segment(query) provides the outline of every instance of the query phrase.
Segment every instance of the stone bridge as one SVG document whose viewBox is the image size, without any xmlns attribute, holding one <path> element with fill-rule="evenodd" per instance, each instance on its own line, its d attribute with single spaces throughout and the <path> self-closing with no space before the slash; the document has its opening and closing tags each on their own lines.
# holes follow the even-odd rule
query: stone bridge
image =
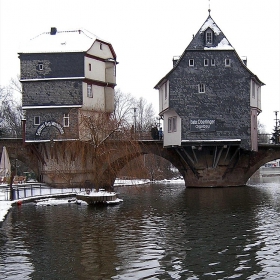
<svg viewBox="0 0 280 280">
<path fill-rule="evenodd" d="M 153 154 L 164 158 L 170 162 L 179 170 L 185 181 L 185 186 L 190 187 L 229 186 L 244 185 L 251 176 L 264 164 L 270 161 L 280 158 L 280 145 L 270 144 L 260 144 L 258 152 L 248 151 L 242 149 L 233 143 L 223 142 L 203 143 L 190 143 L 177 147 L 163 148 L 163 141 L 155 140 L 128 140 L 124 141 L 114 140 L 110 140 L 97 147 L 89 143 L 80 141 L 54 141 L 35 143 L 23 143 L 22 139 L 0 139 L 0 152 L 5 145 L 12 163 L 17 159 L 24 163 L 37 174 L 39 181 L 55 186 L 83 186 L 85 182 L 98 187 L 102 187 L 108 189 L 112 186 L 120 170 L 131 160 L 145 154 Z"/>
</svg>

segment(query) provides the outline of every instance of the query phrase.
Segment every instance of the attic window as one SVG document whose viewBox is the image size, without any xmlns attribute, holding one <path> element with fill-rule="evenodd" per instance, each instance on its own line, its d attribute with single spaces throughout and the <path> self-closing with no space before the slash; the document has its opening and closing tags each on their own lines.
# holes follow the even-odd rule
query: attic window
<svg viewBox="0 0 280 280">
<path fill-rule="evenodd" d="M 204 66 L 209 66 L 209 60 L 208 59 L 204 59 Z"/>
<path fill-rule="evenodd" d="M 39 63 L 38 66 L 39 71 L 42 71 L 44 67 L 43 68 L 43 63 Z"/>
<path fill-rule="evenodd" d="M 189 66 L 194 67 L 194 59 L 189 59 Z"/>
<path fill-rule="evenodd" d="M 226 67 L 230 67 L 231 65 L 231 59 L 227 58 L 225 60 L 225 65 Z"/>
<path fill-rule="evenodd" d="M 211 59 L 211 66 L 215 66 L 215 59 Z"/>
<path fill-rule="evenodd" d="M 91 65 L 91 63 L 89 63 L 89 71 L 91 71 L 92 70 Z"/>
<path fill-rule="evenodd" d="M 213 43 L 213 35 L 212 30 L 211 32 L 210 30 L 206 32 L 206 44 L 208 45 L 212 45 Z"/>
<path fill-rule="evenodd" d="M 103 44 L 101 42 L 100 44 L 100 50 L 104 49 L 103 48 Z"/>
</svg>

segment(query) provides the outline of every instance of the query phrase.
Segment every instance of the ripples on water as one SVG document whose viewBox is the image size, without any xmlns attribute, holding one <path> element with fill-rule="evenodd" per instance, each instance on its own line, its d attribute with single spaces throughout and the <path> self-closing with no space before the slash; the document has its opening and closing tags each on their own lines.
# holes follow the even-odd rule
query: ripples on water
<svg viewBox="0 0 280 280">
<path fill-rule="evenodd" d="M 186 189 L 183 184 L 160 184 L 118 188 L 124 202 L 118 206 L 98 208 L 72 204 L 46 207 L 37 207 L 32 203 L 13 208 L 0 230 L 0 279 L 134 279 L 280 279 L 280 191 L 279 182 L 266 182 L 256 183 L 251 180 L 249 187 L 204 189 Z"/>
</svg>

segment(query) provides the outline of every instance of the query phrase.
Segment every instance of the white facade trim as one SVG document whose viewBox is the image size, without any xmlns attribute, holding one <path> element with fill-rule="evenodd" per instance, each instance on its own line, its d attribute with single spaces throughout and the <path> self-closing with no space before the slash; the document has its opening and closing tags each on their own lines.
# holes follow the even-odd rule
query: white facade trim
<svg viewBox="0 0 280 280">
<path fill-rule="evenodd" d="M 80 108 L 83 106 L 81 105 L 65 105 L 51 106 L 45 105 L 47 106 L 23 106 L 22 108 L 23 110 L 30 109 L 50 109 L 65 108 Z"/>
<path fill-rule="evenodd" d="M 63 77 L 59 78 L 44 78 L 28 79 L 21 79 L 20 82 L 26 82 L 33 81 L 31 82 L 37 81 L 41 81 L 56 80 L 78 80 L 85 79 L 85 77 Z"/>
</svg>

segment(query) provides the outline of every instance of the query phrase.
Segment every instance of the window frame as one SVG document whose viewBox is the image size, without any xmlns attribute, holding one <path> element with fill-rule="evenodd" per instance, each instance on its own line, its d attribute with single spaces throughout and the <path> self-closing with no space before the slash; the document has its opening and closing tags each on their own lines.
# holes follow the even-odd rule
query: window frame
<svg viewBox="0 0 280 280">
<path fill-rule="evenodd" d="M 189 59 L 189 65 L 190 67 L 194 67 L 195 66 L 195 62 L 194 59 Z M 192 63 L 191 64 L 191 62 L 192 62 Z"/>
<path fill-rule="evenodd" d="M 63 116 L 63 127 L 69 127 L 70 125 L 70 120 L 69 113 L 64 113 Z"/>
<path fill-rule="evenodd" d="M 209 66 L 209 59 L 204 59 L 204 66 Z"/>
<path fill-rule="evenodd" d="M 87 97 L 89 98 L 93 98 L 93 89 L 91 84 L 87 84 Z"/>
<path fill-rule="evenodd" d="M 206 87 L 204 83 L 200 83 L 199 85 L 198 83 L 198 93 L 205 93 L 206 89 Z"/>
<path fill-rule="evenodd" d="M 229 58 L 225 58 L 225 67 L 231 67 L 231 59 Z"/>
<path fill-rule="evenodd" d="M 168 133 L 178 132 L 177 131 L 177 116 L 172 116 L 174 117 L 169 117 L 168 120 Z"/>
<path fill-rule="evenodd" d="M 211 66 L 215 66 L 215 59 L 212 58 L 211 61 Z"/>
<path fill-rule="evenodd" d="M 42 63 L 38 63 L 38 67 L 39 71 L 43 71 L 44 69 L 44 64 Z"/>
<path fill-rule="evenodd" d="M 40 117 L 41 116 L 34 116 L 33 123 L 33 124 L 37 126 L 40 125 L 41 122 Z"/>
<path fill-rule="evenodd" d="M 206 32 L 205 37 L 206 45 L 212 45 L 213 43 L 213 32 L 209 30 L 207 31 Z M 210 39 L 208 42 L 208 38 L 210 37 Z M 210 36 L 208 36 L 209 34 Z"/>
</svg>

